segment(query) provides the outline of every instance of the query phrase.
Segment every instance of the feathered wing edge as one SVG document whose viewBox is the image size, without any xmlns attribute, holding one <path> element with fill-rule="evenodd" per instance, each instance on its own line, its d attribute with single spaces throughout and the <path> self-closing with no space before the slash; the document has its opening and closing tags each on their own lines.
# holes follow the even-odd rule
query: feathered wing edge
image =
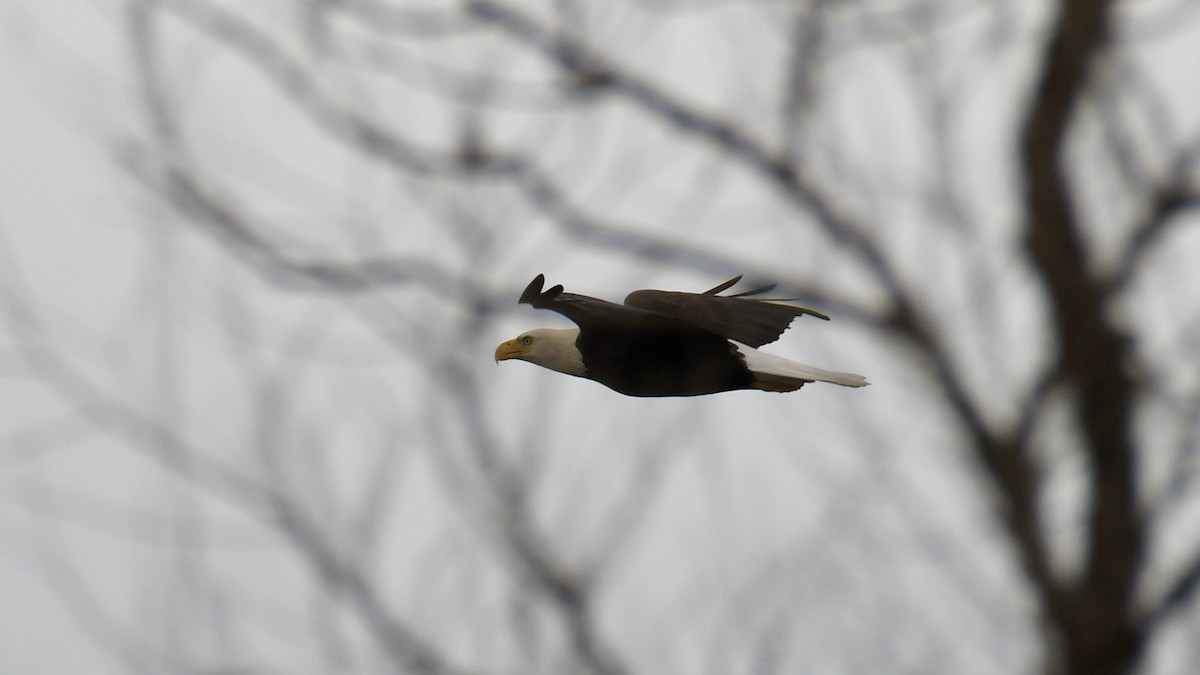
<svg viewBox="0 0 1200 675">
<path fill-rule="evenodd" d="M 807 314 L 828 321 L 828 315 L 803 307 L 777 303 L 786 299 L 762 299 L 747 297 L 768 292 L 774 288 L 773 284 L 726 296 L 717 295 L 737 284 L 742 277 L 735 277 L 702 293 L 694 293 L 646 289 L 630 292 L 622 305 L 574 294 L 565 293 L 562 284 L 543 291 L 545 276 L 539 273 L 520 295 L 519 303 L 559 312 L 579 324 L 625 316 L 621 308 L 658 314 L 682 321 L 751 347 L 758 347 L 777 340 L 796 317 Z"/>
<path fill-rule="evenodd" d="M 530 283 L 523 292 L 518 300 L 518 304 L 529 304 L 537 308 L 541 308 L 546 306 L 554 299 L 563 292 L 564 288 L 562 285 L 557 285 L 543 292 L 543 288 L 545 281 L 544 274 L 538 274 Z"/>
<path fill-rule="evenodd" d="M 717 295 L 735 285 L 742 280 L 743 275 L 739 275 L 702 293 L 701 295 Z M 775 289 L 777 285 L 773 283 L 768 285 L 722 297 L 729 297 L 736 298 L 763 294 Z M 795 299 L 773 299 L 776 301 L 790 301 Z M 772 299 L 761 299 L 769 301 Z"/>
<path fill-rule="evenodd" d="M 517 303 L 528 304 L 538 309 L 545 309 L 559 313 L 577 324 L 582 330 L 591 327 L 616 324 L 629 321 L 644 310 L 633 309 L 593 297 L 564 292 L 563 285 L 556 285 L 543 292 L 544 276 L 540 274 L 525 288 Z"/>
<path fill-rule="evenodd" d="M 827 315 L 799 306 L 778 303 L 789 299 L 765 299 L 748 297 L 769 292 L 775 288 L 774 284 L 726 296 L 717 295 L 733 286 L 743 277 L 737 276 L 702 293 L 693 293 L 645 289 L 632 292 L 624 300 L 626 306 L 663 314 L 689 323 L 727 338 L 755 348 L 777 340 L 796 317 L 807 314 L 828 321 Z"/>
</svg>

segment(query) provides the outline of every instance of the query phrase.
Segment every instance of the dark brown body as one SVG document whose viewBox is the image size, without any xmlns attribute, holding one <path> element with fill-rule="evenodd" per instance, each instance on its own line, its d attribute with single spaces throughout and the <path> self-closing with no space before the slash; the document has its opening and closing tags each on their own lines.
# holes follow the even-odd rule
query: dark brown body
<svg viewBox="0 0 1200 675">
<path fill-rule="evenodd" d="M 646 397 L 671 396 L 692 396 L 753 387 L 755 380 L 735 346 L 724 338 L 699 330 L 624 330 L 619 329 L 581 331 L 576 343 L 588 372 L 588 377 L 626 395 Z"/>
</svg>

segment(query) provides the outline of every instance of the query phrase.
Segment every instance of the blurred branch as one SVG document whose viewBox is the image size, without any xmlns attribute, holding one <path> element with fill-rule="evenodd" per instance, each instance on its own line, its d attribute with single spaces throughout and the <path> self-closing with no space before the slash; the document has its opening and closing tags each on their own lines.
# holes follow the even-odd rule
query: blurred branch
<svg viewBox="0 0 1200 675">
<path fill-rule="evenodd" d="M 468 11 L 484 23 L 497 27 L 520 42 L 538 51 L 561 68 L 581 90 L 611 91 L 669 123 L 672 127 L 708 140 L 758 171 L 788 184 L 794 179 L 793 170 L 787 158 L 771 151 L 735 126 L 721 119 L 705 115 L 674 98 L 657 86 L 622 69 L 595 51 L 587 48 L 577 38 L 542 25 L 528 14 L 489 0 L 470 0 L 466 6 Z"/>
<path fill-rule="evenodd" d="M 513 179 L 537 206 L 554 215 L 568 233 L 592 243 L 629 251 L 649 259 L 697 260 L 704 268 L 746 271 L 744 262 L 697 247 L 687 248 L 680 242 L 601 224 L 572 208 L 559 188 L 526 159 L 482 149 L 455 154 L 425 152 L 345 110 L 322 93 L 310 75 L 263 34 L 231 14 L 199 0 L 164 0 L 165 6 L 244 55 L 297 101 L 298 105 L 334 135 L 405 170 L 421 173 L 480 173 Z M 156 179 L 160 190 L 181 208 L 199 214 L 238 244 L 231 249 L 240 257 L 237 249 L 243 246 L 256 253 L 254 258 L 288 274 L 272 278 L 277 284 L 298 271 L 301 277 L 346 290 L 374 283 L 397 283 L 423 277 L 437 279 L 442 288 L 469 283 L 441 270 L 426 260 L 368 260 L 349 265 L 302 263 L 287 260 L 253 230 L 238 225 L 241 220 L 208 194 L 187 171 L 167 166 L 166 179 Z M 594 71 L 635 100 L 700 136 L 710 138 L 769 177 L 778 178 L 778 166 L 786 167 L 785 191 L 811 209 L 843 241 L 855 242 L 855 250 L 868 260 L 870 269 L 891 282 L 885 285 L 895 297 L 900 284 L 880 251 L 812 188 L 799 182 L 786 162 L 728 124 L 699 114 L 630 75 L 606 68 Z M 494 10 L 496 20 L 533 40 L 543 37 L 534 24 L 506 9 L 485 3 L 471 7 L 487 16 Z M 873 314 L 814 291 L 805 294 L 865 319 Z M 583 58 L 573 48 L 560 54 L 566 64 Z M 480 287 L 469 290 L 473 298 L 487 295 Z M 589 64 L 597 57 L 588 55 L 585 62 Z M 137 172 L 146 183 L 145 171 Z"/>
<path fill-rule="evenodd" d="M 251 218 L 238 212 L 229 199 L 221 197 L 205 186 L 202 178 L 183 168 L 169 163 L 148 149 L 132 144 L 121 153 L 122 165 L 153 193 L 160 196 L 208 233 L 236 259 L 240 260 L 271 283 L 289 289 L 355 292 L 386 286 L 416 284 L 443 295 L 448 293 L 471 298 L 488 305 L 511 300 L 506 293 L 502 298 L 467 275 L 454 272 L 425 256 L 381 256 L 342 262 L 293 258 L 279 250 L 279 246 L 262 233 L 263 227 L 251 224 Z"/>
<path fill-rule="evenodd" d="M 910 339 L 925 358 L 950 408 L 967 433 L 972 449 L 1003 498 L 998 514 L 1017 547 L 1020 563 L 1029 577 L 1043 604 L 1054 611 L 1061 609 L 1064 599 L 1057 587 L 1044 541 L 1040 519 L 1038 494 L 1039 477 L 1030 458 L 1028 436 L 1034 413 L 1049 385 L 1044 383 L 1035 388 L 1025 407 L 1028 423 L 1019 426 L 1017 433 L 1005 434 L 992 432 L 964 384 L 950 357 L 925 326 L 897 317 L 893 325 L 896 330 Z"/>
<path fill-rule="evenodd" d="M 1144 525 L 1148 530 L 1156 526 L 1163 532 L 1174 529 L 1176 523 L 1190 520 L 1187 508 L 1191 503 L 1185 499 L 1195 482 L 1197 473 L 1193 465 L 1200 452 L 1200 389 L 1184 400 L 1179 418 L 1183 424 L 1173 458 L 1168 467 L 1167 482 L 1154 498 L 1144 520 Z M 1186 557 L 1182 570 L 1162 597 L 1150 603 L 1137 619 L 1139 630 L 1143 635 L 1154 635 L 1156 629 L 1194 601 L 1200 588 L 1200 551 L 1194 551 Z M 1172 516 L 1177 516 L 1178 521 L 1172 521 Z"/>
<path fill-rule="evenodd" d="M 678 238 L 654 234 L 653 229 L 604 221 L 573 203 L 566 190 L 532 162 L 512 162 L 514 180 L 531 203 L 554 221 L 565 234 L 579 241 L 653 262 L 669 261 L 676 266 L 714 274 L 742 273 L 752 278 L 773 279 L 780 277 L 778 272 L 769 268 L 757 268 L 741 257 L 722 252 L 706 246 L 692 245 Z M 786 286 L 783 291 L 819 306 L 840 317 L 866 324 L 879 324 L 882 311 L 842 297 L 832 296 L 810 282 L 799 287 L 794 278 L 784 279 Z"/>
<path fill-rule="evenodd" d="M 809 116 L 816 102 L 815 92 L 820 62 L 817 57 L 825 43 L 825 26 L 823 14 L 833 3 L 828 0 L 816 0 L 796 12 L 791 19 L 790 32 L 790 51 L 788 55 L 781 115 L 783 121 L 785 152 L 793 162 L 799 162 L 803 156 L 809 123 Z"/>
<path fill-rule="evenodd" d="M 154 664 L 170 663 L 166 655 L 145 636 L 141 627 L 129 628 L 119 612 L 108 610 L 84 572 L 79 569 L 79 559 L 62 551 L 57 529 L 48 527 L 24 547 L 21 541 L 8 540 L 3 552 L 6 557 L 13 557 L 15 552 L 37 554 L 19 562 L 32 563 L 57 594 L 64 606 L 87 635 L 106 647 L 120 663 L 132 673 L 149 673 L 154 671 Z M 26 501 L 45 501 L 49 495 L 32 494 L 26 497 Z"/>
<path fill-rule="evenodd" d="M 1177 156 L 1166 179 L 1150 190 L 1146 216 L 1135 227 L 1121 258 L 1117 262 L 1116 267 L 1105 282 L 1105 293 L 1115 294 L 1124 290 L 1132 280 L 1149 252 L 1171 230 L 1170 225 L 1177 222 L 1177 218 L 1200 206 L 1200 188 L 1195 183 L 1194 172 L 1200 161 L 1200 137 L 1186 146 Z"/>
<path fill-rule="evenodd" d="M 198 488 L 259 516 L 265 507 L 279 519 L 280 530 L 335 591 L 346 594 L 378 642 L 398 666 L 422 673 L 458 673 L 419 633 L 392 615 L 359 569 L 344 562 L 328 540 L 289 497 L 200 450 L 160 422 L 147 417 L 95 383 L 54 349 L 35 310 L 20 298 L 33 298 L 24 286 L 14 260 L 7 255 L 6 242 L 0 241 L 0 265 L 4 282 L 0 304 L 13 331 L 24 340 L 24 354 L 41 379 L 83 418 L 117 437 L 125 439 L 158 466 Z"/>
<path fill-rule="evenodd" d="M 239 213 L 229 198 L 217 195 L 204 175 L 186 161 L 186 145 L 159 80 L 151 11 L 144 2 L 133 5 L 131 25 L 147 109 L 154 128 L 154 139 L 163 149 L 130 142 L 117 149 L 118 161 L 138 180 L 199 225 L 230 253 L 270 282 L 283 287 L 310 290 L 362 291 L 385 285 L 418 284 L 440 294 L 451 293 L 476 299 L 476 304 L 493 304 L 489 290 L 474 282 L 469 275 L 459 274 L 424 256 L 378 256 L 342 262 L 289 258 L 246 214 Z M 326 124 L 336 138 L 340 129 L 362 152 L 381 154 L 400 168 L 423 172 L 438 162 L 341 108 L 322 93 L 306 69 L 290 59 L 261 32 L 227 12 L 199 0 L 168 0 L 154 4 L 167 6 L 247 56 L 250 62 L 260 67 L 294 97 L 299 107 Z M 460 157 L 443 156 L 442 167 L 459 166 Z"/>
<path fill-rule="evenodd" d="M 528 577 L 544 595 L 552 600 L 564 622 L 574 651 L 589 672 L 598 675 L 618 675 L 629 672 L 598 633 L 593 618 L 592 600 L 594 595 L 591 585 L 585 577 L 568 573 L 562 566 L 552 561 L 548 549 L 532 531 L 532 524 L 527 516 L 510 517 L 520 512 L 511 508 L 504 521 L 508 540 Z"/>
<path fill-rule="evenodd" d="M 904 297 L 903 286 L 896 271 L 864 227 L 839 210 L 825 193 L 802 176 L 786 154 L 769 148 L 729 122 L 703 113 L 679 100 L 656 85 L 625 70 L 566 33 L 548 28 L 527 14 L 490 0 L 470 0 L 467 9 L 482 21 L 495 26 L 522 43 L 540 52 L 566 72 L 582 89 L 613 92 L 678 130 L 709 142 L 780 190 L 791 203 L 810 214 L 826 233 L 848 248 L 864 263 L 899 312 L 911 305 Z"/>
<path fill-rule="evenodd" d="M 1045 56 L 1021 130 L 1020 159 L 1027 217 L 1024 241 L 1031 263 L 1048 290 L 1058 348 L 1055 370 L 1078 397 L 1076 413 L 1091 464 L 1091 495 L 1084 573 L 1067 604 L 1047 603 L 1045 607 L 1064 634 L 1065 666 L 1070 673 L 1125 673 L 1141 652 L 1143 638 L 1132 627 L 1130 612 L 1144 553 L 1145 535 L 1138 525 L 1136 486 L 1137 464 L 1131 433 L 1135 386 L 1126 364 L 1130 340 L 1107 318 L 1111 295 L 1089 272 L 1081 230 L 1063 160 L 1068 132 L 1097 55 L 1101 54 L 1109 36 L 1110 3 L 1093 0 L 1064 0 L 1051 26 Z"/>
<path fill-rule="evenodd" d="M 684 417 L 668 425 L 664 424 L 656 438 L 644 445 L 650 450 L 641 454 L 628 480 L 624 481 L 618 498 L 613 509 L 607 513 L 597 527 L 598 533 L 593 539 L 593 561 L 587 565 L 587 576 L 594 579 L 613 566 L 615 561 L 625 550 L 647 516 L 651 501 L 659 495 L 668 476 L 667 470 L 679 455 L 691 449 L 692 445 L 684 443 L 671 443 L 672 438 L 677 438 L 687 433 L 683 426 L 694 424 L 694 420 Z"/>
<path fill-rule="evenodd" d="M 444 39 L 460 35 L 472 28 L 472 24 L 460 12 L 434 9 L 412 9 L 370 0 L 314 0 L 321 9 L 337 10 L 355 19 L 364 27 L 396 37 L 421 40 Z"/>
<path fill-rule="evenodd" d="M 1147 128 L 1155 132 L 1164 146 L 1175 141 L 1175 131 L 1158 90 L 1152 85 L 1152 79 L 1134 59 L 1126 58 L 1119 51 L 1104 54 L 1102 63 L 1096 68 L 1101 74 L 1094 78 L 1092 94 L 1100 126 L 1101 139 L 1107 144 L 1117 176 L 1124 182 L 1127 189 L 1136 195 L 1147 190 L 1146 182 L 1150 169 L 1146 151 L 1138 141 L 1139 135 L 1133 114 L 1138 111 Z"/>
<path fill-rule="evenodd" d="M 500 535 L 501 553 L 514 563 L 514 571 L 531 583 L 541 595 L 549 600 L 563 622 L 575 654 L 588 671 L 597 675 L 619 675 L 628 671 L 615 652 L 599 635 L 593 616 L 592 599 L 594 594 L 591 582 L 598 570 L 592 568 L 587 575 L 573 573 L 558 561 L 550 545 L 543 539 L 529 510 L 526 487 L 521 477 L 501 462 L 495 434 L 490 430 L 479 388 L 472 374 L 456 362 L 444 363 L 441 371 L 448 382 L 447 395 L 459 408 L 458 418 L 468 435 L 470 451 L 475 460 L 495 522 L 486 523 L 484 535 Z"/>
<path fill-rule="evenodd" d="M 325 535 L 302 511 L 297 504 L 279 492 L 268 492 L 275 513 L 280 517 L 281 528 L 315 568 L 328 587 L 347 596 L 385 652 L 398 667 L 414 672 L 450 675 L 469 672 L 450 665 L 447 658 L 413 628 L 400 620 L 383 602 L 381 593 L 365 576 L 359 567 L 349 562 L 335 550 Z"/>
<path fill-rule="evenodd" d="M 452 151 L 443 151 L 425 147 L 356 113 L 329 96 L 311 72 L 265 33 L 231 12 L 205 0 L 156 0 L 156 6 L 172 13 L 242 56 L 296 103 L 299 109 L 306 113 L 332 136 L 400 169 L 419 175 L 462 173 L 464 160 Z"/>
<path fill-rule="evenodd" d="M 1144 635 L 1152 635 L 1157 627 L 1169 620 L 1180 611 L 1194 602 L 1200 589 L 1200 552 L 1192 552 L 1188 558 L 1189 562 L 1185 566 L 1175 582 L 1160 599 L 1139 617 L 1136 623 L 1138 631 Z"/>
<path fill-rule="evenodd" d="M 47 455 L 55 453 L 93 435 L 94 428 L 74 414 L 66 413 L 11 429 L 6 429 L 0 432 L 0 467 L 8 468 L 40 459 Z"/>
<path fill-rule="evenodd" d="M 1141 266 L 1143 259 L 1178 216 L 1200 204 L 1200 188 L 1196 187 L 1195 173 L 1200 161 L 1200 136 L 1188 143 L 1178 144 L 1178 138 L 1158 92 L 1150 83 L 1150 79 L 1133 59 L 1124 59 L 1114 54 L 1108 56 L 1106 66 L 1121 74 L 1099 79 L 1099 110 L 1103 133 L 1119 175 L 1135 195 L 1143 195 L 1145 215 L 1134 227 L 1125 249 L 1105 283 L 1105 294 L 1113 295 L 1125 289 Z M 1134 139 L 1136 135 L 1130 123 L 1125 122 L 1122 116 L 1123 109 L 1139 103 L 1151 128 L 1159 132 L 1163 146 L 1178 147 L 1167 167 L 1166 175 L 1156 182 L 1148 180 L 1151 170 L 1138 152 Z M 1137 89 L 1138 96 L 1130 98 L 1128 88 Z M 1123 88 L 1119 88 L 1111 81 L 1118 77 Z"/>
<path fill-rule="evenodd" d="M 1197 468 L 1192 466 L 1200 455 L 1200 390 L 1196 390 L 1178 404 L 1180 425 L 1179 436 L 1166 473 L 1166 481 L 1158 491 L 1148 501 L 1149 507 L 1145 515 L 1147 527 L 1153 526 L 1156 519 L 1165 528 L 1165 522 L 1172 512 L 1184 509 L 1188 503 L 1186 499 L 1197 477 Z"/>
<path fill-rule="evenodd" d="M 1145 7 L 1137 3 L 1119 5 L 1117 9 L 1121 11 L 1121 36 L 1123 41 L 1152 41 L 1170 37 L 1179 31 L 1186 30 L 1195 25 L 1195 21 L 1200 10 L 1200 6 L 1190 0 L 1169 0 Z"/>
</svg>

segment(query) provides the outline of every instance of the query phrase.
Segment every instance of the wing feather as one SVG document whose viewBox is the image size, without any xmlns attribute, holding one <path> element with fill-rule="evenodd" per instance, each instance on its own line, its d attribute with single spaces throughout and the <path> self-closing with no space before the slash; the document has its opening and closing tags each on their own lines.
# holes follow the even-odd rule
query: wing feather
<svg viewBox="0 0 1200 675">
<path fill-rule="evenodd" d="M 558 313 L 573 321 L 582 329 L 608 329 L 623 325 L 632 325 L 647 318 L 654 319 L 650 312 L 636 308 L 628 307 L 588 296 L 564 292 L 563 285 L 557 285 L 547 290 L 542 290 L 545 282 L 544 275 L 539 274 L 527 287 L 520 297 L 518 302 L 540 309 L 547 309 Z"/>
<path fill-rule="evenodd" d="M 629 294 L 625 300 L 625 306 L 662 314 L 691 324 L 751 347 L 758 347 L 777 340 L 795 318 L 805 314 L 827 320 L 828 316 L 807 308 L 747 297 L 774 290 L 775 285 L 771 285 L 727 296 L 716 295 L 740 281 L 740 275 L 703 293 L 650 290 L 640 290 Z"/>
<path fill-rule="evenodd" d="M 704 292 L 703 295 L 716 295 L 733 286 L 742 279 L 742 275 L 739 275 L 714 287 Z"/>
<path fill-rule="evenodd" d="M 544 290 L 545 278 L 540 273 L 526 288 L 518 301 L 536 308 L 554 311 L 566 317 L 584 329 L 610 330 L 620 328 L 665 328 L 678 330 L 699 329 L 753 347 L 759 347 L 776 340 L 795 318 L 805 314 L 828 320 L 828 316 L 804 307 L 779 303 L 779 299 L 757 299 L 749 297 L 774 290 L 774 284 L 726 296 L 717 295 L 735 285 L 742 277 L 736 277 L 702 293 L 693 293 L 645 289 L 630 293 L 621 305 L 592 297 L 566 292 L 560 284 Z"/>
</svg>

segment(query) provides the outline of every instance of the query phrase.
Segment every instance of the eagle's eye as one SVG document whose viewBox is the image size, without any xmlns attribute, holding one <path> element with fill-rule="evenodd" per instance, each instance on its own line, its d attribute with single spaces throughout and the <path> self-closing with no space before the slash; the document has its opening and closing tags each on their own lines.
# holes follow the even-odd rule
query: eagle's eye
<svg viewBox="0 0 1200 675">
<path fill-rule="evenodd" d="M 529 335 L 526 335 L 521 338 L 522 343 L 527 346 L 531 345 L 533 341 L 533 337 Z"/>
</svg>

